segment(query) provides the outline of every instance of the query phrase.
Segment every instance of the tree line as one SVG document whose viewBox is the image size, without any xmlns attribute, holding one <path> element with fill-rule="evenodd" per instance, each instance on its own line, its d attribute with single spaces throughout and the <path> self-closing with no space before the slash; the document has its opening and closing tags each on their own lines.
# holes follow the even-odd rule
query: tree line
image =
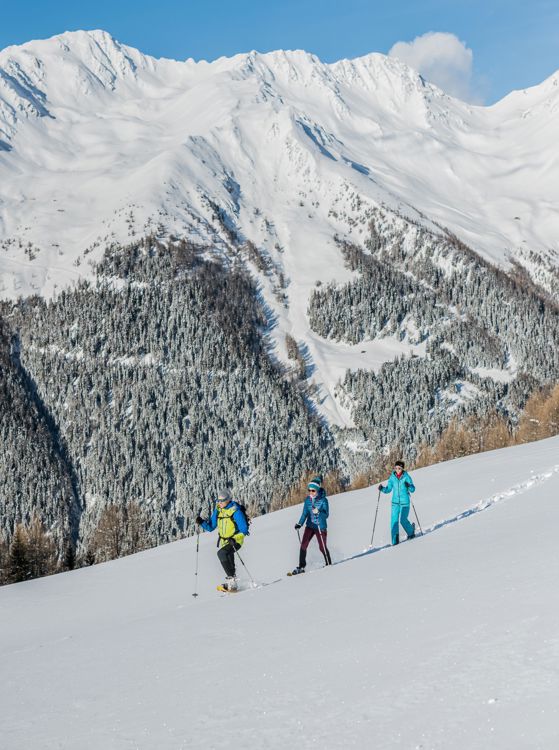
<svg viewBox="0 0 559 750">
<path fill-rule="evenodd" d="M 142 545 L 154 546 L 193 532 L 195 515 L 213 498 L 216 488 L 227 484 L 257 513 L 266 512 L 300 475 L 318 465 L 328 470 L 337 464 L 337 450 L 327 425 L 310 409 L 307 396 L 269 355 L 265 334 L 269 321 L 254 280 L 241 264 L 211 257 L 207 249 L 184 243 L 165 245 L 147 239 L 125 248 L 110 248 L 97 268 L 95 279 L 65 290 L 49 302 L 37 297 L 2 304 L 4 388 L 0 437 L 1 502 L 0 531 L 10 540 L 18 524 L 28 524 L 34 510 L 55 538 L 60 558 L 71 544 L 79 564 L 101 559 L 95 535 L 107 508 L 130 513 L 135 506 L 141 509 Z"/>
<path fill-rule="evenodd" d="M 339 240 L 340 251 L 355 277 L 346 284 L 317 287 L 309 302 L 309 321 L 320 336 L 353 343 L 388 335 L 425 347 L 425 357 L 402 356 L 374 371 L 364 368 L 347 372 L 336 387 L 336 397 L 350 409 L 355 426 L 347 430 L 326 424 L 315 412 L 312 389 L 304 386 L 312 369 L 305 344 L 286 335 L 286 348 L 293 367 L 284 368 L 271 357 L 266 338 L 271 322 L 256 280 L 240 253 L 229 257 L 186 241 L 161 243 L 152 237 L 107 249 L 92 281 L 83 282 L 48 301 L 38 297 L 0 304 L 0 524 L 2 581 L 10 581 L 110 559 L 192 533 L 197 512 L 206 509 L 218 486 L 227 484 L 257 515 L 298 501 L 309 475 L 322 472 L 332 492 L 381 477 L 396 457 L 406 456 L 418 465 L 502 445 L 552 429 L 540 407 L 559 375 L 559 324 L 556 304 L 521 275 L 493 268 L 452 237 L 437 236 L 405 220 L 377 209 L 369 214 L 369 235 L 362 246 Z M 507 377 L 491 377 L 492 369 Z"/>
</svg>

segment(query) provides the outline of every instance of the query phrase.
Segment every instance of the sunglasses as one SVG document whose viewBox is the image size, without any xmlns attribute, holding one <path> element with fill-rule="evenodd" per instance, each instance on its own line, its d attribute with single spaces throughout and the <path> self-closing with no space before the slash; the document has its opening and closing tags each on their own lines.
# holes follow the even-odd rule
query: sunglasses
<svg viewBox="0 0 559 750">
<path fill-rule="evenodd" d="M 309 489 L 309 494 L 316 494 L 317 492 L 317 490 L 315 489 Z"/>
</svg>

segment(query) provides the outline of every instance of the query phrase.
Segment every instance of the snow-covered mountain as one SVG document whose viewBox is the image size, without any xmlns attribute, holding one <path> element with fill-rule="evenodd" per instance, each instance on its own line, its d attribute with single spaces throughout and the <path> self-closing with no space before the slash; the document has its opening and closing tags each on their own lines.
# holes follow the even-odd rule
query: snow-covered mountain
<svg viewBox="0 0 559 750">
<path fill-rule="evenodd" d="M 557 117 L 559 110 L 559 73 L 531 90 L 513 93 L 492 107 L 472 107 L 444 94 L 398 60 L 375 54 L 327 65 L 306 52 L 248 53 L 212 62 L 155 60 L 115 41 L 104 31 L 66 33 L 52 39 L 4 49 L 0 54 L 0 132 L 2 136 L 2 239 L 29 241 L 48 257 L 53 245 L 74 259 L 94 242 L 113 233 L 120 240 L 127 240 L 129 227 L 139 232 L 163 216 L 167 231 L 183 231 L 208 217 L 201 197 L 210 195 L 235 217 L 246 236 L 256 241 L 270 240 L 270 232 L 259 233 L 254 221 L 254 209 L 274 218 L 279 242 L 296 251 L 302 248 L 288 230 L 295 217 L 309 238 L 332 229 L 327 213 L 345 183 L 365 198 L 421 213 L 447 227 L 478 250 L 497 260 L 525 246 L 534 251 L 557 250 Z M 292 211 L 302 197 L 308 210 Z M 315 224 L 303 220 L 312 212 Z"/>
<path fill-rule="evenodd" d="M 315 283 L 352 279 L 333 236 L 360 242 L 365 237 L 364 212 L 377 208 L 390 217 L 393 210 L 441 235 L 447 229 L 487 258 L 505 266 L 514 258 L 549 290 L 557 280 L 559 173 L 556 130 L 559 107 L 559 74 L 528 91 L 516 92 L 491 107 L 474 107 L 445 95 L 400 61 L 377 54 L 327 65 L 304 51 L 243 54 L 210 62 L 157 60 L 120 44 L 103 31 L 68 33 L 0 51 L 0 292 L 5 298 L 34 293 L 50 296 L 76 278 L 92 275 L 90 266 L 111 242 L 125 243 L 147 234 L 193 238 L 231 253 L 231 241 L 252 243 L 273 269 L 272 280 L 263 279 L 263 293 L 279 323 L 275 334 L 280 358 L 284 355 L 283 337 L 286 332 L 305 342 L 327 391 L 326 413 L 337 423 L 349 424 L 348 414 L 331 400 L 332 388 L 348 367 L 361 365 L 361 348 L 319 341 L 306 322 L 309 296 Z M 376 367 L 400 353 L 423 352 L 402 337 L 366 344 L 369 366 Z M 285 305 L 272 292 L 280 277 Z"/>
<path fill-rule="evenodd" d="M 339 258 L 327 246 L 333 232 L 346 230 L 329 213 L 348 189 L 366 200 L 394 207 L 429 224 L 429 219 L 448 228 L 477 251 L 501 262 L 526 250 L 538 253 L 557 253 L 557 117 L 559 109 L 559 74 L 530 90 L 513 93 L 492 107 L 473 107 L 444 94 L 398 60 L 376 54 L 328 65 L 302 51 L 244 54 L 212 62 L 157 60 L 120 44 L 103 31 L 66 33 L 51 39 L 8 48 L 0 52 L 0 239 L 7 251 L 1 263 L 6 295 L 32 288 L 48 293 L 78 271 L 72 264 L 94 245 L 113 239 L 124 241 L 161 223 L 166 232 L 213 235 L 208 196 L 228 213 L 244 236 L 272 250 L 277 241 L 287 252 L 288 273 L 298 279 L 326 265 L 335 279 Z M 20 242 L 38 257 L 28 268 L 19 249 Z"/>
<path fill-rule="evenodd" d="M 330 251 L 308 252 L 310 246 L 343 229 L 327 214 L 347 187 L 365 199 L 386 204 L 445 225 L 474 248 L 499 261 L 524 249 L 539 252 L 557 251 L 557 114 L 559 110 L 559 75 L 528 91 L 513 93 L 492 107 L 473 107 L 447 96 L 397 60 L 378 54 L 328 65 L 306 52 L 249 53 L 207 62 L 156 60 L 117 42 L 103 31 L 66 33 L 51 39 L 8 48 L 0 52 L 1 240 L 9 250 L 2 264 L 6 294 L 32 286 L 47 293 L 63 280 L 55 273 L 63 269 L 71 276 L 73 262 L 95 243 L 114 238 L 122 241 L 161 222 L 169 232 L 209 231 L 206 198 L 210 197 L 234 217 L 245 236 L 259 243 L 277 241 L 296 259 L 304 248 L 305 264 L 292 270 L 302 274 L 332 260 Z M 12 248 L 20 242 L 38 249 L 34 272 L 17 266 L 23 260 Z M 273 229 L 262 224 L 264 217 L 274 221 Z"/>
<path fill-rule="evenodd" d="M 412 460 L 422 444 L 433 444 L 451 419 L 503 417 L 511 430 L 530 393 L 559 379 L 558 148 L 555 134 L 559 96 L 557 75 L 530 91 L 514 93 L 492 107 L 473 107 L 451 98 L 397 60 L 377 54 L 327 65 L 305 52 L 250 53 L 212 62 L 154 60 L 97 31 L 72 33 L 0 51 L 0 353 L 4 410 L 0 446 L 5 480 L 0 491 L 0 528 L 10 540 L 17 522 L 37 511 L 63 551 L 68 544 L 83 556 L 106 505 L 139 502 L 145 514 L 149 543 L 156 544 L 193 531 L 197 505 L 211 499 L 215 483 L 229 485 L 258 511 L 270 510 L 310 471 L 337 472 L 345 481 L 374 469 L 391 450 Z"/>
<path fill-rule="evenodd" d="M 558 745 L 559 642 L 556 585 L 559 563 L 555 524 L 559 519 L 559 438 L 461 459 L 415 472 L 414 504 L 426 535 L 396 548 L 389 547 L 389 501 L 381 500 L 373 554 L 362 553 L 369 545 L 377 493 L 371 488 L 332 498 L 328 540 L 336 566 L 322 570 L 314 543 L 309 556 L 310 572 L 293 580 L 284 578 L 297 559 L 297 537 L 293 529 L 301 508 L 290 508 L 255 520 L 241 555 L 256 581 L 274 584 L 228 597 L 214 591 L 221 578 L 213 534 L 200 537 L 199 597 L 193 599 L 196 539 L 189 539 L 103 565 L 0 589 L 2 746 L 11 750 L 129 750 L 170 750 L 214 748 L 378 748 L 382 750 L 550 750 Z"/>
</svg>

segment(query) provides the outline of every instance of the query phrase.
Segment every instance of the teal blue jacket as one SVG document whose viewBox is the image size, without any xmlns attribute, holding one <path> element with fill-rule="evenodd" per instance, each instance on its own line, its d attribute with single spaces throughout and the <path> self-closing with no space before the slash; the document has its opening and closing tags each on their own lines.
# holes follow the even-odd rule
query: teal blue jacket
<svg viewBox="0 0 559 750">
<path fill-rule="evenodd" d="M 323 488 L 321 488 L 318 495 L 314 500 L 308 495 L 305 499 L 303 509 L 299 522 L 301 526 L 306 522 L 306 526 L 316 530 L 327 531 L 327 519 L 329 515 L 329 505 L 327 497 Z M 317 513 L 314 512 L 317 509 Z"/>
<path fill-rule="evenodd" d="M 385 494 L 393 493 L 392 498 L 392 503 L 404 506 L 410 506 L 410 493 L 415 492 L 415 486 L 409 474 L 404 471 L 399 479 L 393 471 L 386 485 L 380 490 Z"/>
</svg>

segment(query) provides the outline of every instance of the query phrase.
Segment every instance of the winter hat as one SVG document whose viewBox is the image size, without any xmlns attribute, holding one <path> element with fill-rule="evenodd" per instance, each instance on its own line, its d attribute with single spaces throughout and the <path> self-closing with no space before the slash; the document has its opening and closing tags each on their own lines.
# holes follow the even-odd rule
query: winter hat
<svg viewBox="0 0 559 750">
<path fill-rule="evenodd" d="M 228 489 L 226 488 L 225 488 L 218 491 L 218 501 L 222 501 L 229 500 L 231 499 L 231 495 Z"/>
<path fill-rule="evenodd" d="M 316 481 L 316 479 L 314 479 L 309 482 L 308 487 L 309 490 L 316 490 L 317 492 L 321 489 L 321 485 L 320 482 Z"/>
<path fill-rule="evenodd" d="M 399 460 L 395 462 L 395 466 L 397 467 L 401 467 L 403 471 L 405 467 L 404 464 L 404 462 L 400 460 Z"/>
<path fill-rule="evenodd" d="M 316 475 L 311 481 L 320 485 L 321 488 L 322 484 L 323 479 L 321 475 Z"/>
</svg>

